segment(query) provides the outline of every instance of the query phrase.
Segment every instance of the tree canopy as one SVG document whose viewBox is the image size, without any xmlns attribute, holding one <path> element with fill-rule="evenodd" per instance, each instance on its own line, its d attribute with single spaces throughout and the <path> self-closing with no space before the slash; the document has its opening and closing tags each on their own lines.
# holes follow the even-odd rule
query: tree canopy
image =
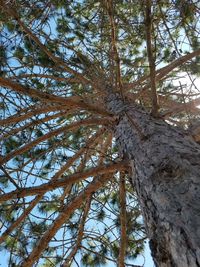
<svg viewBox="0 0 200 267">
<path fill-rule="evenodd" d="M 8 251 L 8 266 L 68 266 L 103 266 L 109 262 L 123 266 L 133 266 L 135 258 L 142 253 L 147 235 L 145 230 L 137 196 L 130 178 L 130 168 L 128 160 L 120 152 L 116 145 L 113 133 L 117 118 L 106 107 L 105 100 L 110 88 L 132 103 L 145 109 L 154 116 L 182 129 L 198 143 L 200 139 L 199 109 L 200 103 L 200 92 L 197 84 L 200 73 L 200 4 L 198 0 L 140 0 L 105 0 L 101 1 L 83 0 L 52 0 L 46 1 L 28 0 L 0 0 L 0 56 L 1 116 L 0 197 L 0 220 L 1 234 L 0 239 L 1 249 Z"/>
</svg>

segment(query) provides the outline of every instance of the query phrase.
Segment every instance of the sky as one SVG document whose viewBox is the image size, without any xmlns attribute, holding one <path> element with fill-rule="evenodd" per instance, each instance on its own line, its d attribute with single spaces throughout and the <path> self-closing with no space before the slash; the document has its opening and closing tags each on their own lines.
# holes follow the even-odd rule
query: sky
<svg viewBox="0 0 200 267">
<path fill-rule="evenodd" d="M 143 258 L 142 256 L 140 256 L 138 257 L 133 264 L 137 264 L 142 266 L 145 267 L 153 267 L 155 266 L 152 259 L 149 247 L 147 242 L 146 244 Z M 4 267 L 8 266 L 8 253 L 7 255 L 5 251 L 0 251 L 0 266 Z M 117 266 L 114 264 L 111 263 L 107 264 L 107 267 Z M 184 78 L 186 83 L 188 82 L 187 78 Z M 72 265 L 72 267 L 76 267 L 76 265 Z M 180 80 L 176 82 L 179 83 L 180 81 Z M 177 86 L 179 85 L 178 83 Z"/>
</svg>

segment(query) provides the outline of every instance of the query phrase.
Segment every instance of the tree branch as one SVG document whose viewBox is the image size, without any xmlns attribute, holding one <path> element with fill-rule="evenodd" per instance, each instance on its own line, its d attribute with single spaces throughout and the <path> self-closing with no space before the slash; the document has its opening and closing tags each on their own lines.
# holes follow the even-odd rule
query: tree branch
<svg viewBox="0 0 200 267">
<path fill-rule="evenodd" d="M 117 163 L 95 167 L 83 172 L 76 173 L 69 176 L 64 177 L 58 180 L 53 179 L 49 182 L 38 186 L 25 188 L 21 188 L 20 190 L 16 190 L 9 192 L 11 193 L 1 194 L 0 197 L 0 203 L 8 200 L 13 199 L 39 194 L 44 194 L 45 192 L 53 190 L 60 187 L 65 187 L 76 182 L 78 182 L 88 177 L 93 176 L 101 175 L 105 173 L 110 173 L 121 170 L 124 170 L 128 168 L 127 161 L 122 161 Z"/>
<path fill-rule="evenodd" d="M 20 77 L 20 79 L 27 78 L 31 78 L 36 77 L 41 78 L 45 78 L 53 80 L 66 82 L 69 83 L 80 83 L 80 80 L 79 80 L 75 78 L 69 77 L 71 78 L 67 77 L 60 77 L 52 75 L 42 74 L 36 73 L 33 73 L 29 74 L 21 74 L 16 76 L 10 77 L 8 78 L 15 80 L 19 80 Z M 89 81 L 88 82 L 89 84 Z"/>
<path fill-rule="evenodd" d="M 19 190 L 20 190 L 20 187 L 19 186 L 15 181 L 3 167 L 3 166 L 0 165 L 0 168 L 4 173 L 10 182 Z"/>
<path fill-rule="evenodd" d="M 89 119 L 78 121 L 66 126 L 61 127 L 57 129 L 47 133 L 33 141 L 9 153 L 4 157 L 1 157 L 0 160 L 0 164 L 4 164 L 5 163 L 16 156 L 20 155 L 25 152 L 34 147 L 38 144 L 46 140 L 47 140 L 53 136 L 55 136 L 67 131 L 71 131 L 77 128 L 82 126 L 97 125 L 104 125 L 108 123 L 108 119 L 104 119 L 92 118 L 94 119 Z"/>
<path fill-rule="evenodd" d="M 200 55 L 200 49 L 197 49 L 197 50 L 180 57 L 172 62 L 166 66 L 157 70 L 156 73 L 156 78 L 155 76 L 156 82 L 157 82 L 164 78 L 167 75 L 173 70 L 186 62 L 199 55 Z M 150 76 L 151 75 L 146 75 L 142 77 L 137 81 L 132 83 L 126 84 L 126 88 L 127 90 L 134 89 L 134 88 L 136 85 L 140 85 L 142 82 L 147 80 Z M 135 93 L 135 98 L 136 100 L 139 96 L 143 95 L 150 86 L 148 83 L 147 85 L 142 88 L 136 95 Z"/>
<path fill-rule="evenodd" d="M 81 97 L 77 96 L 70 97 L 66 98 L 61 97 L 47 93 L 39 91 L 38 90 L 23 86 L 16 82 L 10 81 L 10 79 L 8 79 L 0 77 L 0 85 L 4 87 L 9 88 L 21 94 L 26 95 L 30 97 L 36 98 L 42 101 L 42 102 L 55 104 L 56 103 L 58 104 L 67 106 L 67 108 L 74 107 L 81 108 L 101 114 L 105 115 L 109 115 L 111 114 L 107 112 L 98 107 L 92 105 L 88 103 L 85 103 Z"/>
<path fill-rule="evenodd" d="M 36 119 L 20 127 L 11 129 L 9 132 L 7 132 L 1 136 L 0 135 L 0 140 L 2 140 L 10 136 L 12 136 L 19 132 L 21 132 L 26 129 L 33 126 L 47 122 L 51 120 L 62 116 L 66 116 L 71 113 L 71 109 L 70 112 L 65 111 L 53 114 L 54 115 L 47 116 L 43 118 L 39 119 Z M 16 116 L 15 118 L 17 118 Z"/>
<path fill-rule="evenodd" d="M 63 263 L 62 267 L 70 267 L 74 256 L 75 256 L 77 252 L 80 247 L 84 233 L 84 228 L 85 224 L 90 208 L 92 198 L 92 194 L 91 196 L 89 196 L 86 202 L 86 206 L 85 206 L 83 214 L 79 224 L 79 229 L 77 234 L 77 238 L 75 246 L 73 247 L 70 253 L 66 259 L 65 260 L 64 265 Z"/>
<path fill-rule="evenodd" d="M 27 119 L 31 118 L 33 116 L 38 115 L 49 112 L 57 111 L 61 110 L 65 110 L 66 113 L 68 110 L 68 108 L 63 106 L 55 106 L 37 107 L 36 105 L 36 108 L 31 110 L 32 111 L 28 111 L 24 114 L 21 114 L 17 113 L 14 115 L 0 121 L 0 125 L 8 125 L 20 122 Z"/>
<path fill-rule="evenodd" d="M 33 33 L 20 19 L 17 13 L 17 11 L 13 6 L 11 7 L 10 5 L 3 3 L 5 1 L 2 1 L 2 3 L 6 12 L 12 17 L 16 20 L 21 27 L 27 34 L 49 57 L 50 58 L 54 61 L 54 63 L 58 64 L 63 67 L 64 70 L 73 75 L 81 82 L 84 84 L 88 84 L 89 82 L 86 78 L 79 73 L 67 66 L 60 58 L 55 56 L 47 49 L 45 45 L 43 45 L 37 36 L 33 34 Z"/>
<path fill-rule="evenodd" d="M 21 265 L 21 267 L 30 267 L 39 259 L 41 254 L 45 249 L 53 237 L 64 223 L 68 220 L 71 215 L 82 203 L 84 201 L 93 193 L 100 189 L 105 184 L 107 180 L 107 176 L 105 175 L 106 176 L 101 176 L 101 178 L 97 178 L 92 181 L 83 191 L 79 193 L 77 197 L 69 204 L 65 206 L 63 210 L 55 220 L 48 230 L 47 230 L 29 256 Z"/>
<path fill-rule="evenodd" d="M 121 225 L 120 234 L 120 247 L 118 261 L 118 266 L 121 267 L 125 267 L 125 263 L 126 247 L 127 243 L 126 226 L 126 196 L 125 181 L 125 177 L 124 173 L 120 172 L 120 179 L 119 188 L 120 206 L 120 227 Z"/>
<path fill-rule="evenodd" d="M 178 105 L 171 108 L 166 112 L 162 115 L 165 119 L 166 118 L 174 114 L 178 114 L 176 113 L 181 112 L 187 109 L 188 110 L 193 110 L 198 114 L 200 109 L 196 107 L 200 105 L 200 97 L 183 104 L 185 103 L 180 104 L 176 104 Z"/>
<path fill-rule="evenodd" d="M 5 240 L 10 233 L 24 221 L 28 215 L 39 202 L 42 199 L 43 195 L 39 195 L 35 197 L 36 198 L 32 200 L 28 208 L 24 210 L 24 212 L 19 216 L 14 223 L 12 223 L 2 235 L 1 237 L 0 235 L 0 244 L 5 241 Z"/>
<path fill-rule="evenodd" d="M 109 16 L 111 28 L 111 35 L 112 47 L 112 51 L 114 58 L 116 69 L 116 86 L 120 92 L 122 97 L 123 97 L 123 87 L 121 77 L 120 60 L 120 59 L 117 47 L 117 40 L 116 25 L 114 17 L 114 13 L 113 2 L 112 0 L 108 0 L 107 2 L 106 0 L 108 14 Z"/>
<path fill-rule="evenodd" d="M 150 72 L 150 78 L 151 90 L 152 108 L 152 115 L 156 117 L 158 116 L 158 109 L 159 109 L 157 93 L 156 86 L 156 80 L 155 61 L 155 56 L 153 51 L 152 42 L 152 37 L 151 37 L 153 29 L 152 20 L 151 8 L 152 4 L 151 0 L 146 0 L 146 35 L 147 51 L 149 64 Z"/>
<path fill-rule="evenodd" d="M 197 49 L 197 50 L 187 54 L 173 61 L 173 62 L 162 68 L 157 71 L 158 75 L 156 77 L 156 81 L 158 81 L 162 79 L 164 77 L 170 72 L 174 69 L 178 67 L 186 62 L 199 55 L 200 55 L 200 49 Z"/>
<path fill-rule="evenodd" d="M 79 150 L 73 157 L 69 159 L 65 165 L 52 177 L 51 181 L 54 181 L 60 178 L 60 177 L 73 163 L 73 162 L 83 154 L 85 150 L 87 150 L 90 145 L 95 142 L 96 143 L 100 135 L 101 136 L 105 130 L 104 129 L 100 129 L 97 133 L 90 138 L 84 147 Z M 4 242 L 4 241 L 9 234 L 24 221 L 27 216 L 31 211 L 39 202 L 42 198 L 44 194 L 44 193 L 37 196 L 36 197 L 31 203 L 30 205 L 15 222 L 4 232 L 0 238 L 0 243 Z M 65 187 L 68 188 L 69 186 Z"/>
</svg>

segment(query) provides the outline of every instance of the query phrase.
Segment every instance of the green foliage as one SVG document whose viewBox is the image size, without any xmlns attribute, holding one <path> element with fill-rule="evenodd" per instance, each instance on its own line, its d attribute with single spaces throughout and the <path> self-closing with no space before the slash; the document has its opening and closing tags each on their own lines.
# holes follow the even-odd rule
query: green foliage
<svg viewBox="0 0 200 267">
<path fill-rule="evenodd" d="M 117 261 L 120 249 L 120 213 L 119 172 L 101 174 L 91 171 L 91 175 L 83 179 L 81 174 L 103 165 L 118 163 L 122 159 L 113 136 L 113 125 L 102 125 L 99 120 L 110 119 L 110 115 L 99 113 L 97 109 L 105 110 L 105 88 L 111 85 L 117 90 L 120 81 L 125 98 L 150 110 L 152 105 L 149 83 L 149 66 L 146 43 L 145 8 L 144 1 L 113 1 L 113 20 L 115 25 L 114 34 L 107 8 L 106 1 L 78 0 L 68 1 L 64 0 L 38 1 L 19 0 L 13 2 L 9 8 L 14 11 L 18 19 L 3 8 L 0 12 L 0 74 L 10 82 L 14 83 L 16 87 L 2 86 L 1 99 L 2 136 L 0 135 L 2 158 L 11 155 L 9 160 L 2 165 L 12 179 L 2 173 L 0 177 L 1 195 L 16 189 L 18 193 L 33 190 L 30 195 L 16 198 L 3 202 L 0 208 L 0 221 L 3 233 L 29 208 L 38 195 L 42 196 L 39 202 L 26 214 L 25 218 L 7 237 L 1 247 L 7 251 L 10 266 L 19 266 L 56 222 L 61 215 L 66 218 L 39 257 L 38 266 L 61 266 L 72 250 L 78 246 L 72 262 L 72 266 L 76 260 L 80 266 L 102 266 Z M 190 52 L 199 49 L 199 9 L 197 1 L 178 0 L 174 1 L 152 1 L 152 48 L 158 77 L 163 67 Z M 176 70 L 156 81 L 157 91 L 160 104 L 160 115 L 167 114 L 166 119 L 186 129 L 190 123 L 190 119 L 198 117 L 187 110 L 177 113 L 170 113 L 171 106 L 182 105 L 193 99 L 190 95 L 195 79 L 200 73 L 200 56 L 178 66 Z M 134 186 L 129 181 L 130 174 L 126 173 L 126 230 L 127 238 L 125 262 L 133 264 L 135 258 L 143 253 L 146 234 Z M 92 192 L 90 207 L 87 213 L 86 209 L 88 200 L 84 195 L 94 178 L 100 182 L 105 176 L 107 182 L 97 191 Z M 55 184 L 78 173 L 75 177 L 78 181 L 71 181 L 67 185 L 56 187 Z M 116 37 L 116 46 L 119 58 L 117 62 L 113 47 L 112 34 Z M 82 197 L 78 207 L 70 214 L 78 195 Z M 185 86 L 181 81 L 180 76 L 187 76 L 191 83 Z M 58 130 L 75 123 L 79 124 L 66 131 Z M 91 139 L 101 130 L 105 130 L 90 143 Z M 97 123 L 83 124 L 85 120 L 97 121 Z M 78 235 L 82 241 L 77 245 Z M 67 212 L 63 215 L 63 210 L 68 207 Z M 57 181 L 53 180 L 58 173 Z M 50 94 L 53 100 L 48 100 Z M 45 99 L 40 95 L 45 94 Z M 59 102 L 60 97 L 63 101 Z"/>
<path fill-rule="evenodd" d="M 21 60 L 22 60 L 25 54 L 24 53 L 24 49 L 21 47 L 17 47 L 13 55 L 15 57 Z"/>
<path fill-rule="evenodd" d="M 50 203 L 45 203 L 40 205 L 38 209 L 39 209 L 40 212 L 45 213 L 57 211 L 58 207 L 58 203 L 54 202 Z"/>
<path fill-rule="evenodd" d="M 6 52 L 6 48 L 4 46 L 0 45 L 0 65 L 2 66 L 6 63 L 7 59 Z"/>
<path fill-rule="evenodd" d="M 2 186 L 6 186 L 4 187 L 8 186 L 8 183 L 9 181 L 7 176 L 1 175 L 0 178 L 0 184 L 1 182 Z"/>
<path fill-rule="evenodd" d="M 39 224 L 35 222 L 32 222 L 30 225 L 30 231 L 34 234 L 32 235 L 40 236 L 43 232 L 44 234 L 45 230 L 49 227 L 44 223 L 46 222 L 39 223 Z"/>
<path fill-rule="evenodd" d="M 8 153 L 17 148 L 21 145 L 21 144 L 20 140 L 15 139 L 17 138 L 11 137 L 7 139 L 4 143 L 5 152 Z"/>
<path fill-rule="evenodd" d="M 106 215 L 105 211 L 103 209 L 101 210 L 100 211 L 97 215 L 97 220 L 102 221 L 105 219 L 105 215 Z"/>
<path fill-rule="evenodd" d="M 82 256 L 81 261 L 84 267 L 85 266 L 89 266 L 96 267 L 96 266 L 98 267 L 106 265 L 106 261 L 104 257 L 102 255 L 98 254 L 92 255 L 90 253 L 86 253 Z"/>
</svg>

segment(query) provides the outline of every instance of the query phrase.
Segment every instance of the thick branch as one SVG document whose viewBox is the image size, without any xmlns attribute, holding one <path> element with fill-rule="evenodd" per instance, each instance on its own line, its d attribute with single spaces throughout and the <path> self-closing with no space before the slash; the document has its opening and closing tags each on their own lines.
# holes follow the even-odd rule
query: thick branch
<svg viewBox="0 0 200 267">
<path fill-rule="evenodd" d="M 55 63 L 63 67 L 64 70 L 73 75 L 81 82 L 85 84 L 86 83 L 88 84 L 89 81 L 83 76 L 79 73 L 69 67 L 58 57 L 54 56 L 50 50 L 48 50 L 46 46 L 42 44 L 38 37 L 27 27 L 19 17 L 17 13 L 17 10 L 10 6 L 11 5 L 6 5 L 3 3 L 5 9 L 8 14 L 16 20 L 21 27 L 27 34 L 41 49 L 43 51 L 49 56 L 49 58 L 53 60 L 54 62 Z"/>
<path fill-rule="evenodd" d="M 22 79 L 25 78 L 31 78 L 36 77 L 41 78 L 45 78 L 58 81 L 62 81 L 66 82 L 70 84 L 71 83 L 80 83 L 80 80 L 79 80 L 75 78 L 64 77 L 60 77 L 52 75 L 42 74 L 36 73 L 33 73 L 29 74 L 21 74 L 16 76 L 10 77 L 9 78 L 14 80 L 18 80 L 22 78 Z"/>
<path fill-rule="evenodd" d="M 93 136 L 86 142 L 85 146 L 80 149 L 74 156 L 69 159 L 68 160 L 66 164 L 55 174 L 53 178 L 55 177 L 58 178 L 77 160 L 80 156 L 84 154 L 83 158 L 80 163 L 76 170 L 78 171 L 76 172 L 81 172 L 84 170 L 85 164 L 86 161 L 89 153 L 87 152 L 89 151 L 93 151 L 97 143 L 99 143 L 100 139 L 101 139 L 103 134 L 105 131 L 106 130 L 102 128 Z M 61 201 L 65 201 L 64 200 L 66 196 L 69 192 L 71 187 L 72 187 L 72 184 L 71 184 L 66 187 L 65 188 L 63 193 L 61 197 L 60 198 Z"/>
<path fill-rule="evenodd" d="M 106 115 L 110 115 L 109 113 L 104 110 L 100 108 L 84 102 L 82 98 L 78 96 L 76 96 L 65 98 L 54 95 L 36 90 L 19 84 L 19 83 L 8 80 L 10 79 L 2 78 L 0 76 L 0 86 L 2 86 L 10 89 L 21 94 L 26 95 L 30 97 L 36 98 L 46 103 L 58 104 L 67 106 L 67 108 L 74 107 L 80 108 L 91 111 Z"/>
<path fill-rule="evenodd" d="M 161 79 L 174 69 L 180 66 L 189 60 L 190 60 L 195 57 L 199 55 L 200 55 L 200 49 L 197 49 L 196 51 L 189 53 L 181 57 L 180 57 L 168 65 L 162 68 L 157 71 L 158 73 L 157 77 L 156 75 L 156 80 L 159 81 Z"/>
<path fill-rule="evenodd" d="M 96 134 L 89 139 L 85 146 L 78 151 L 73 157 L 69 159 L 65 165 L 52 177 L 51 181 L 55 181 L 56 180 L 73 164 L 75 160 L 81 156 L 84 152 L 84 151 L 88 149 L 91 144 L 98 141 L 99 136 L 101 136 L 105 130 L 104 129 L 100 129 Z M 20 223 L 24 221 L 24 220 L 31 211 L 38 203 L 42 198 L 45 192 L 35 197 L 37 198 L 35 198 L 31 203 L 29 207 L 25 210 L 17 220 L 4 232 L 0 238 L 0 243 L 2 243 L 13 230 L 20 225 Z M 65 188 L 69 188 L 69 185 L 68 187 Z"/>
<path fill-rule="evenodd" d="M 114 10 L 113 5 L 114 5 L 112 0 L 108 0 L 107 2 L 106 0 L 107 5 L 107 9 L 110 21 L 111 28 L 111 32 L 112 48 L 113 55 L 115 63 L 116 69 L 116 86 L 118 87 L 121 94 L 123 97 L 123 91 L 121 77 L 120 60 L 120 59 L 117 47 L 117 38 L 116 25 L 114 17 Z"/>
<path fill-rule="evenodd" d="M 180 57 L 172 62 L 166 66 L 156 71 L 156 82 L 160 81 L 162 79 L 167 75 L 173 70 L 186 62 L 199 55 L 200 55 L 200 49 L 197 49 L 197 50 Z M 139 85 L 144 81 L 146 81 L 150 76 L 148 75 L 146 75 L 142 77 L 137 81 L 129 84 L 126 84 L 126 89 L 134 89 L 135 86 Z M 142 89 L 139 93 L 135 95 L 135 99 L 145 92 L 150 87 L 148 83 L 146 86 L 142 88 Z"/>
<path fill-rule="evenodd" d="M 0 140 L 2 140 L 10 136 L 14 136 L 15 134 L 20 132 L 30 127 L 47 122 L 51 120 L 62 116 L 66 116 L 70 114 L 73 111 L 69 110 L 71 111 L 64 111 L 57 113 L 54 114 L 49 116 L 45 116 L 44 118 L 32 120 L 31 122 L 24 125 L 20 127 L 11 129 L 11 130 L 7 132 L 1 136 L 0 135 Z"/>
<path fill-rule="evenodd" d="M 79 157 L 89 149 L 92 144 L 94 145 L 98 140 L 101 135 L 102 135 L 105 130 L 106 129 L 101 129 L 87 141 L 84 147 L 83 147 L 73 156 L 69 159 L 68 159 L 66 164 L 56 173 L 52 179 L 52 180 L 56 180 L 60 178 L 61 176 Z"/>
<path fill-rule="evenodd" d="M 125 177 L 124 173 L 120 173 L 119 193 L 120 199 L 120 225 L 121 227 L 120 232 L 121 230 L 120 237 L 120 246 L 118 262 L 118 266 L 121 267 L 125 267 L 125 263 L 126 247 L 127 243 L 126 226 L 126 196 L 125 181 Z"/>
<path fill-rule="evenodd" d="M 198 114 L 199 113 L 199 109 L 196 107 L 200 105 L 200 97 L 198 98 L 197 98 L 186 103 L 178 104 L 176 105 L 178 106 L 173 107 L 163 114 L 163 117 L 166 118 L 174 114 L 178 114 L 176 113 L 181 112 L 186 110 L 190 111 L 188 110 L 194 111 Z"/>
<path fill-rule="evenodd" d="M 89 213 L 92 197 L 93 196 L 89 196 L 86 203 L 82 217 L 79 224 L 79 228 L 77 236 L 76 244 L 75 245 L 72 249 L 72 250 L 68 256 L 65 260 L 64 265 L 63 263 L 62 267 L 70 267 L 71 265 L 71 261 L 72 261 L 74 256 L 75 256 L 77 252 L 80 247 L 84 232 L 84 228 L 88 213 Z"/>
<path fill-rule="evenodd" d="M 0 196 L 0 202 L 3 202 L 12 199 L 28 196 L 39 194 L 44 194 L 45 192 L 53 190 L 60 187 L 65 187 L 76 182 L 78 182 L 88 177 L 93 176 L 101 175 L 105 173 L 111 173 L 120 170 L 124 170 L 128 168 L 127 163 L 127 161 L 124 161 L 116 163 L 113 164 L 100 166 L 92 168 L 84 172 L 76 173 L 66 177 L 64 177 L 58 180 L 51 180 L 50 182 L 43 184 L 39 186 L 24 188 L 17 190 L 12 191 L 12 192 L 1 195 Z"/>
<path fill-rule="evenodd" d="M 65 206 L 64 210 L 60 214 L 55 220 L 53 224 L 50 227 L 45 233 L 31 253 L 27 259 L 22 263 L 21 267 L 30 267 L 39 259 L 41 254 L 45 249 L 53 237 L 64 223 L 68 220 L 71 215 L 83 202 L 84 201 L 93 193 L 100 189 L 105 184 L 107 180 L 107 176 L 102 176 L 101 178 L 97 178 L 92 181 L 86 188 L 86 189 L 81 192 L 69 205 Z"/>
<path fill-rule="evenodd" d="M 62 110 L 66 110 L 67 113 L 67 107 L 61 106 L 47 106 L 45 107 L 35 107 L 35 108 L 31 110 L 26 112 L 25 114 L 21 114 L 17 113 L 14 115 L 0 121 L 0 125 L 8 125 L 20 122 L 27 119 L 31 118 L 31 117 L 36 115 L 40 115 L 44 113 L 56 111 Z"/>
<path fill-rule="evenodd" d="M 152 36 L 151 38 L 153 27 L 152 28 L 152 23 L 151 4 L 152 6 L 151 0 L 146 0 L 146 33 L 147 51 L 149 64 L 150 72 L 150 79 L 151 89 L 152 107 L 152 115 L 156 117 L 158 114 L 158 99 L 156 89 L 156 81 L 155 62 L 155 56 L 153 51 L 152 42 Z"/>
<path fill-rule="evenodd" d="M 34 200 L 32 200 L 28 208 L 24 210 L 24 212 L 18 217 L 20 218 L 17 218 L 15 222 L 11 224 L 11 226 L 7 228 L 7 229 L 2 235 L 1 237 L 0 235 L 0 244 L 5 241 L 5 240 L 10 233 L 23 222 L 28 215 L 39 202 L 42 199 L 43 195 L 39 195 L 37 196 L 36 196 Z"/>
<path fill-rule="evenodd" d="M 16 156 L 20 155 L 25 152 L 34 147 L 38 144 L 46 140 L 47 140 L 53 136 L 55 136 L 62 133 L 70 130 L 71 131 L 77 128 L 77 127 L 93 125 L 102 124 L 100 125 L 106 124 L 108 123 L 108 119 L 100 119 L 94 118 L 96 119 L 88 119 L 76 122 L 66 126 L 61 127 L 48 133 L 25 145 L 9 153 L 4 157 L 3 156 L 0 160 L 0 164 L 1 164 L 5 163 Z"/>
<path fill-rule="evenodd" d="M 99 158 L 98 165 L 102 165 L 106 156 L 106 153 L 109 147 L 111 146 L 112 142 L 112 137 L 113 139 L 112 133 L 109 133 L 109 134 L 106 139 L 104 143 L 103 143 L 99 152 L 100 156 L 99 154 Z"/>
</svg>

